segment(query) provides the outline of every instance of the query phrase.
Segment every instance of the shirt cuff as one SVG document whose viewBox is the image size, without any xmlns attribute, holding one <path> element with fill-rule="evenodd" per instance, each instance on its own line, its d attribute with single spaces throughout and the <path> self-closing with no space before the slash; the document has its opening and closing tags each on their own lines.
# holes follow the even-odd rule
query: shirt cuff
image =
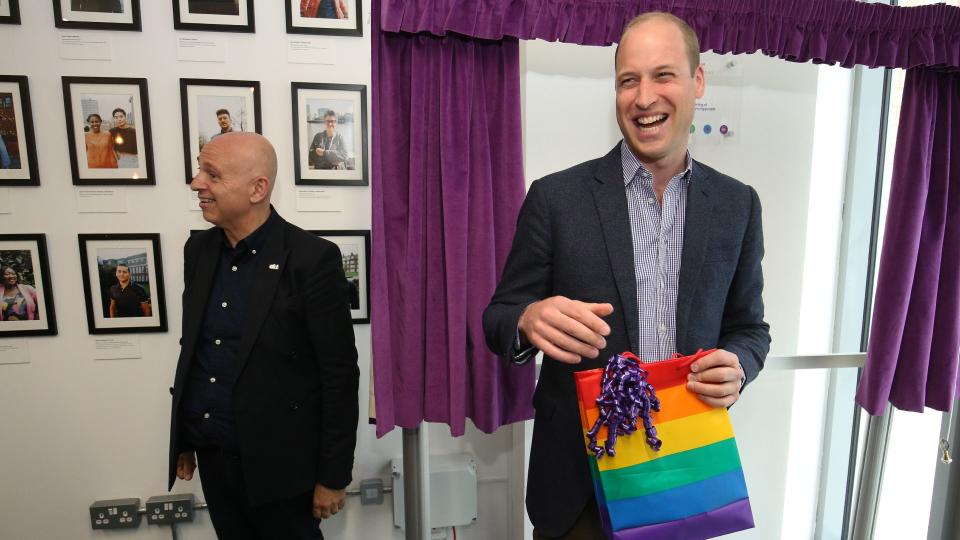
<svg viewBox="0 0 960 540">
<path fill-rule="evenodd" d="M 534 345 L 521 350 L 521 346 L 519 332 L 519 327 L 516 331 L 515 338 L 511 354 L 510 361 L 516 365 L 522 365 L 529 361 L 538 351 Z"/>
</svg>

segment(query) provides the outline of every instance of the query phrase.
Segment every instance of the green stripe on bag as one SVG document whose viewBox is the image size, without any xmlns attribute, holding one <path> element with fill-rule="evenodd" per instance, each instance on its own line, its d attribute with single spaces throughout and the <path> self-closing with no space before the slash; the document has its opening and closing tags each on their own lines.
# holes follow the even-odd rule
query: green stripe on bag
<svg viewBox="0 0 960 540">
<path fill-rule="evenodd" d="M 735 439 L 730 438 L 720 442 L 627 467 L 599 472 L 607 501 L 638 497 L 682 486 L 726 473 L 741 467 Z"/>
</svg>

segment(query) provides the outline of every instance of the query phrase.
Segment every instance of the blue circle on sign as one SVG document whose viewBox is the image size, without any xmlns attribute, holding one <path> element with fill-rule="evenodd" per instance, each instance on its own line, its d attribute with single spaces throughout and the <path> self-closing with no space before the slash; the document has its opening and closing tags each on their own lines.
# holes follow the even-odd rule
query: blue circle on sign
<svg viewBox="0 0 960 540">
<path fill-rule="evenodd" d="M 710 134 L 712 131 L 712 127 L 710 124 L 706 124 L 703 128 L 703 132 L 706 134 Z"/>
</svg>

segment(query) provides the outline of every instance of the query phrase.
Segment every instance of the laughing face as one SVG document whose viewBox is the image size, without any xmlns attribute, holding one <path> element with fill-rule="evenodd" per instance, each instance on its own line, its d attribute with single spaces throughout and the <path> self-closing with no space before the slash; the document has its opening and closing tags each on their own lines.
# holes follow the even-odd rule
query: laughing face
<svg viewBox="0 0 960 540">
<path fill-rule="evenodd" d="M 660 19 L 651 19 L 632 28 L 621 41 L 616 61 L 616 103 L 618 123 L 627 145 L 647 168 L 653 170 L 679 170 L 684 162 L 696 99 L 703 96 L 705 82 L 702 65 L 691 70 L 681 30 L 671 22 Z"/>
<path fill-rule="evenodd" d="M 191 183 L 191 190 L 198 192 L 200 208 L 205 220 L 226 229 L 230 229 L 236 222 L 244 219 L 248 214 L 252 205 L 251 198 L 253 194 L 249 171 L 235 159 L 230 159 L 231 140 L 228 134 L 213 140 L 204 146 L 199 157 L 199 171 Z"/>
</svg>

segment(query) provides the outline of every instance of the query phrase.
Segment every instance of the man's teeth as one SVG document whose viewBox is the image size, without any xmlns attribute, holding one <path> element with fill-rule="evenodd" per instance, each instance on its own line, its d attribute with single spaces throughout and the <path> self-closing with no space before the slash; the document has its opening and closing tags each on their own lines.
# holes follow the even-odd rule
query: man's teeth
<svg viewBox="0 0 960 540">
<path fill-rule="evenodd" d="M 666 114 L 660 114 L 658 115 L 641 117 L 637 118 L 636 123 L 641 127 L 655 123 L 666 118 Z"/>
</svg>

